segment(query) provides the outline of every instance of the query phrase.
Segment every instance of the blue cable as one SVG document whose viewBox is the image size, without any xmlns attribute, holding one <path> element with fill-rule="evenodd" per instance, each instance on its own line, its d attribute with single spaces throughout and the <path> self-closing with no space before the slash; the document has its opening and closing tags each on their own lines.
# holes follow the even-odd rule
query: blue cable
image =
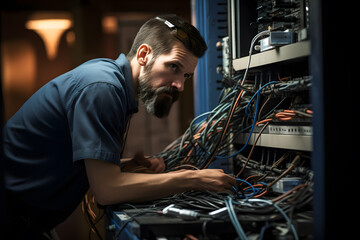
<svg viewBox="0 0 360 240">
<path fill-rule="evenodd" d="M 248 182 L 245 180 L 238 178 L 236 178 L 236 181 L 239 181 L 245 183 L 250 186 L 253 192 L 253 194 L 248 196 L 244 196 L 247 198 L 247 197 L 251 197 L 256 195 L 256 190 L 253 185 Z M 236 188 L 234 187 L 233 188 L 236 192 Z"/>
<path fill-rule="evenodd" d="M 257 94 L 257 98 L 255 114 L 251 129 L 248 137 L 246 141 L 246 142 L 242 148 L 233 154 L 229 156 L 215 156 L 215 158 L 221 159 L 225 159 L 233 157 L 237 155 L 244 150 L 247 145 L 249 141 L 255 126 L 256 121 L 257 117 L 258 107 L 258 102 L 260 98 L 260 94 Z"/>
<path fill-rule="evenodd" d="M 112 218 L 111 217 L 111 222 L 114 224 L 117 229 L 121 229 L 121 228 L 117 222 Z"/>
<path fill-rule="evenodd" d="M 233 154 L 229 156 L 215 156 L 215 158 L 220 159 L 225 159 L 233 157 L 237 155 L 243 151 L 246 147 L 247 146 L 253 131 L 256 123 L 257 115 L 258 117 L 258 112 L 260 97 L 260 93 L 264 87 L 268 86 L 268 85 L 276 83 L 278 81 L 274 81 L 267 83 L 260 88 L 256 92 L 252 97 L 248 103 L 245 109 L 245 114 L 249 115 L 248 111 L 247 110 L 249 106 L 253 100 L 256 95 L 256 102 L 254 119 L 253 121 L 249 135 L 243 147 L 239 150 Z"/>
<path fill-rule="evenodd" d="M 277 81 L 274 81 L 267 83 L 262 86 L 262 87 L 257 90 L 257 91 L 252 97 L 248 103 L 245 109 L 245 114 L 249 115 L 248 110 L 249 106 L 253 100 L 256 95 L 259 95 L 263 88 L 271 84 L 277 83 Z"/>
<path fill-rule="evenodd" d="M 247 240 L 247 237 L 237 218 L 235 211 L 233 207 L 232 198 L 228 196 L 228 198 L 224 200 L 229 216 L 232 223 L 240 239 L 241 240 Z"/>
</svg>

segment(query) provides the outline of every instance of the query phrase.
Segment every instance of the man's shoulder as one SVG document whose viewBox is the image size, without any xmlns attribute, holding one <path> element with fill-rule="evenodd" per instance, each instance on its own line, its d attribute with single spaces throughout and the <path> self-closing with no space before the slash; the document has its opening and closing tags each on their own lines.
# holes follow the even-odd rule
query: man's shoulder
<svg viewBox="0 0 360 240">
<path fill-rule="evenodd" d="M 103 58 L 99 58 L 88 61 L 76 68 L 72 72 L 73 76 L 79 81 L 83 81 L 86 84 L 91 84 L 99 82 L 103 83 L 105 82 L 122 88 L 125 81 L 125 76 L 121 68 L 119 68 L 115 61 L 110 59 Z"/>
</svg>

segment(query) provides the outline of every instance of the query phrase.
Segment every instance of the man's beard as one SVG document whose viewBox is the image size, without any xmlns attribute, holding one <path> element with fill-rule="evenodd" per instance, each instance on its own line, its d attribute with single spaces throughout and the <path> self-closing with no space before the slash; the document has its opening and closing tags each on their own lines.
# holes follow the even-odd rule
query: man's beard
<svg viewBox="0 0 360 240">
<path fill-rule="evenodd" d="M 165 86 L 158 88 L 153 88 L 150 84 L 151 75 L 150 73 L 152 65 L 153 64 L 149 64 L 145 70 L 143 77 L 139 77 L 139 82 L 138 95 L 139 99 L 143 102 L 146 109 L 149 114 L 152 114 L 159 118 L 165 117 L 169 114 L 172 104 L 178 99 L 179 95 L 177 88 L 173 87 Z"/>
</svg>

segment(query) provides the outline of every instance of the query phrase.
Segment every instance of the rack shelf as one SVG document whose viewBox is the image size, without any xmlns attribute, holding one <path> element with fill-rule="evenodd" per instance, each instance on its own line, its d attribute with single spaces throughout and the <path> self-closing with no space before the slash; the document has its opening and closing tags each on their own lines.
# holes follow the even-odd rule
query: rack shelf
<svg viewBox="0 0 360 240">
<path fill-rule="evenodd" d="M 289 60 L 294 60 L 296 59 L 310 56 L 310 41 L 303 41 L 287 45 L 267 51 L 255 54 L 252 55 L 251 59 L 250 68 L 253 68 Z M 234 70 L 238 71 L 246 69 L 248 63 L 249 57 L 245 57 L 233 60 L 233 66 Z"/>
<path fill-rule="evenodd" d="M 270 134 L 262 134 L 259 139 L 256 145 L 258 146 L 267 147 L 286 149 L 306 151 L 312 151 L 312 136 L 306 135 L 292 135 Z M 247 139 L 249 134 L 240 134 L 238 138 L 235 141 L 236 143 L 243 144 L 245 143 Z M 249 144 L 252 145 L 257 137 L 258 137 L 258 133 L 253 133 L 249 140 Z"/>
</svg>

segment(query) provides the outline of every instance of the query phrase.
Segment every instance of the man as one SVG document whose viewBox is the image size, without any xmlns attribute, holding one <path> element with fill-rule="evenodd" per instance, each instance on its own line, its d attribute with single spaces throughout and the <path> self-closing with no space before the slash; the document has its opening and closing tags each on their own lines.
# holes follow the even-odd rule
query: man
<svg viewBox="0 0 360 240">
<path fill-rule="evenodd" d="M 189 190 L 210 191 L 226 191 L 235 185 L 235 180 L 220 170 L 209 169 L 196 171 L 192 170 L 153 174 L 122 172 L 120 168 L 120 160 L 125 142 L 127 125 L 132 114 L 137 111 L 136 92 L 148 111 L 158 117 L 164 117 L 169 113 L 170 107 L 184 87 L 184 81 L 192 76 L 197 64 L 197 59 L 203 55 L 207 47 L 199 33 L 194 27 L 173 15 L 152 18 L 141 27 L 127 56 L 121 54 L 117 60 L 103 59 L 91 60 L 54 79 L 35 93 L 7 123 L 4 130 L 5 180 L 8 214 L 6 229 L 10 232 L 18 233 L 28 239 L 52 228 L 68 217 L 80 202 L 90 186 L 97 202 L 102 205 L 150 200 Z M 135 160 L 160 173 L 164 170 L 163 159 L 147 159 L 139 155 Z"/>
</svg>

